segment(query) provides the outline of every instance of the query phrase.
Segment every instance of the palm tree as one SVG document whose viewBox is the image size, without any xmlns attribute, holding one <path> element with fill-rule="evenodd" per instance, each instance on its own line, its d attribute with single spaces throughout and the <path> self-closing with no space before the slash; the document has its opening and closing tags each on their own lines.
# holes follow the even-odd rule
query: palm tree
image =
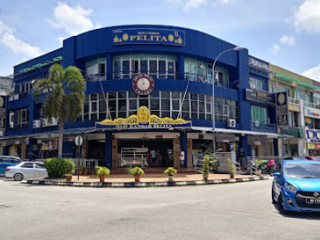
<svg viewBox="0 0 320 240">
<path fill-rule="evenodd" d="M 77 118 L 81 113 L 84 105 L 85 95 L 84 93 L 85 89 L 85 82 L 80 70 L 74 66 L 70 66 L 65 69 L 59 64 L 55 64 L 50 67 L 48 77 L 37 81 L 34 86 L 33 94 L 35 99 L 39 99 L 43 89 L 53 89 L 50 93 L 45 96 L 43 103 L 44 115 L 49 119 L 52 117 L 58 118 L 58 128 L 59 132 L 58 147 L 58 157 L 61 158 L 62 154 L 63 139 L 64 123 L 67 121 L 71 122 L 77 119 Z"/>
</svg>

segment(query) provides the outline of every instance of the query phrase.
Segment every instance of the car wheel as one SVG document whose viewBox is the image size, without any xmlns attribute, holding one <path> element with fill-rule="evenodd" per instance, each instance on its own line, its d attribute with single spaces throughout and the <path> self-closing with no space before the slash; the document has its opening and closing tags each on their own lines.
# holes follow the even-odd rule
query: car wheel
<svg viewBox="0 0 320 240">
<path fill-rule="evenodd" d="M 272 190 L 272 203 L 276 203 L 275 198 L 274 200 L 275 197 L 273 187 Z"/>
<path fill-rule="evenodd" d="M 14 180 L 17 181 L 22 181 L 23 179 L 23 175 L 20 173 L 18 173 L 14 175 Z"/>
<path fill-rule="evenodd" d="M 282 194 L 280 194 L 278 198 L 277 205 L 278 205 L 278 209 L 281 214 L 286 214 L 287 212 L 287 210 L 285 210 L 284 205 L 284 200 Z"/>
</svg>

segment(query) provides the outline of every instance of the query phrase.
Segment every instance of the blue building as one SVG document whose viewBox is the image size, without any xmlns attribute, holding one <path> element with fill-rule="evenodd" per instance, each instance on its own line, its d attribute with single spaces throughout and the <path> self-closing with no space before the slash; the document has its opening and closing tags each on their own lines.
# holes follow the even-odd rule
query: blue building
<svg viewBox="0 0 320 240">
<path fill-rule="evenodd" d="M 153 167 L 180 166 L 179 157 L 182 150 L 185 154 L 183 168 L 189 168 L 193 166 L 192 157 L 214 145 L 216 152 L 233 153 L 241 164 L 246 164 L 246 156 L 277 155 L 277 134 L 274 99 L 268 92 L 269 64 L 249 55 L 247 49 L 233 50 L 235 45 L 198 31 L 179 27 L 154 25 L 130 25 L 103 28 L 87 32 L 64 40 L 61 48 L 18 65 L 14 67 L 14 76 L 15 92 L 9 99 L 7 107 L 7 121 L 5 135 L 0 141 L 4 154 L 16 154 L 29 159 L 53 157 L 57 155 L 57 119 L 46 119 L 42 110 L 42 100 L 35 101 L 32 94 L 33 83 L 39 79 L 47 76 L 49 67 L 54 63 L 60 63 L 65 67 L 73 65 L 81 69 L 86 81 L 86 99 L 83 112 L 76 122 L 65 125 L 63 156 L 75 158 L 77 149 L 74 143 L 75 136 L 80 135 L 85 138 L 81 154 L 85 159 L 98 159 L 100 163 L 112 168 L 119 168 L 131 165 L 140 165 L 144 167 Z M 214 74 L 212 69 L 216 59 Z M 214 88 L 214 101 L 211 95 Z"/>
</svg>

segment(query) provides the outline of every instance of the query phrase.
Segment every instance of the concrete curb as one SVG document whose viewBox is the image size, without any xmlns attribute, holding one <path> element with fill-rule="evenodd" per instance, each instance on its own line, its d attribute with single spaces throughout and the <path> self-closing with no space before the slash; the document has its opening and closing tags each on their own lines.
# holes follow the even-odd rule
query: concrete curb
<svg viewBox="0 0 320 240">
<path fill-rule="evenodd" d="M 209 180 L 205 181 L 203 180 L 189 181 L 155 182 L 121 182 L 123 183 L 115 182 L 102 182 L 104 183 L 96 182 L 65 182 L 45 180 L 23 180 L 21 183 L 25 184 L 36 185 L 64 186 L 81 187 L 107 188 L 128 188 L 151 187 L 164 187 L 183 186 L 204 185 L 215 184 L 236 183 L 253 181 L 266 180 L 272 179 L 272 177 L 266 176 L 257 176 L 255 177 L 241 178 L 227 179 Z"/>
</svg>

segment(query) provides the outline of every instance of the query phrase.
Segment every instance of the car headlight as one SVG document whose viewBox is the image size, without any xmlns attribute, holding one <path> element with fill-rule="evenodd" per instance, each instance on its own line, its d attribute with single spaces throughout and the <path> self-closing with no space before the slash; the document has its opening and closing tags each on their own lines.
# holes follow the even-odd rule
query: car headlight
<svg viewBox="0 0 320 240">
<path fill-rule="evenodd" d="M 286 181 L 285 186 L 286 191 L 294 193 L 296 193 L 298 190 L 295 186 L 287 182 Z"/>
</svg>

